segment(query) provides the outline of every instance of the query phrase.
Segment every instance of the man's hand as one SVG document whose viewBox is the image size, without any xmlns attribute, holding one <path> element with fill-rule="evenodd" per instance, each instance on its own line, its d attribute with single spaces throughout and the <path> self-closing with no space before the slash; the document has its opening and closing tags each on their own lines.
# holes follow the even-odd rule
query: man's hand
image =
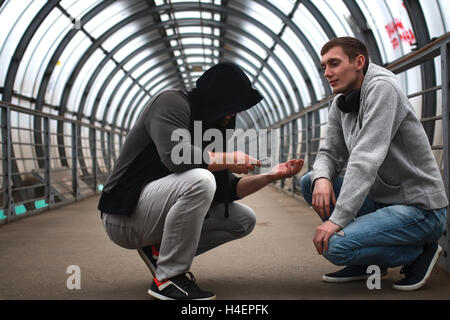
<svg viewBox="0 0 450 320">
<path fill-rule="evenodd" d="M 287 162 L 279 164 L 271 169 L 268 174 L 274 180 L 282 179 L 285 178 L 289 178 L 299 173 L 302 168 L 304 161 L 303 159 L 294 159 Z"/>
<path fill-rule="evenodd" d="M 271 169 L 268 174 L 259 174 L 257 175 L 244 177 L 240 179 L 236 187 L 236 192 L 239 198 L 243 198 L 259 190 L 275 180 L 278 179 L 291 177 L 296 174 L 301 170 L 303 164 L 303 160 L 299 159 L 300 160 L 292 160 L 285 163 L 280 164 Z"/>
<path fill-rule="evenodd" d="M 330 200 L 334 207 L 336 204 L 336 199 L 331 181 L 325 178 L 320 178 L 315 180 L 313 192 L 312 197 L 312 206 L 317 213 L 324 219 L 330 217 L 331 213 L 330 206 Z"/>
<path fill-rule="evenodd" d="M 329 238 L 335 233 L 342 229 L 341 228 L 340 226 L 329 220 L 316 228 L 316 230 L 313 241 L 316 248 L 317 252 L 321 255 L 323 252 L 328 250 L 328 244 Z"/>
<path fill-rule="evenodd" d="M 210 159 L 210 163 L 207 169 L 213 172 L 228 169 L 234 173 L 240 174 L 243 173 L 247 174 L 249 171 L 253 171 L 257 165 L 259 167 L 261 166 L 261 162 L 245 153 L 240 151 L 224 153 L 220 152 L 214 152 L 208 151 Z"/>
<path fill-rule="evenodd" d="M 249 170 L 253 171 L 257 165 L 259 168 L 261 165 L 260 161 L 252 157 L 245 153 L 240 151 L 235 151 L 237 152 L 226 153 L 226 162 L 229 166 L 229 170 L 230 170 L 234 173 L 240 174 L 242 173 L 247 174 Z"/>
</svg>

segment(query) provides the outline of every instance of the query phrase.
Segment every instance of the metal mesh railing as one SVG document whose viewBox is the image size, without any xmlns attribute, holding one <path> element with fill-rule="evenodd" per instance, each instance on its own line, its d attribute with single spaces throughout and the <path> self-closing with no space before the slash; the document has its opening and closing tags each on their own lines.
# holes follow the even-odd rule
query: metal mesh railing
<svg viewBox="0 0 450 320">
<path fill-rule="evenodd" d="M 1 135 L 1 158 L 2 162 L 0 188 L 0 224 L 90 196 L 100 192 L 108 177 L 113 164 L 112 161 L 117 157 L 122 139 L 117 138 L 124 134 L 111 129 L 96 126 L 71 119 L 69 119 L 6 103 L 0 101 Z"/>
</svg>

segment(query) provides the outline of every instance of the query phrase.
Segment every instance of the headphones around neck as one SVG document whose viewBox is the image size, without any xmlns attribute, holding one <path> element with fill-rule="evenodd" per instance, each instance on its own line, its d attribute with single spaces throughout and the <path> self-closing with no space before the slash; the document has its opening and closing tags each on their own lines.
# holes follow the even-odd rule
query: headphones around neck
<svg viewBox="0 0 450 320">
<path fill-rule="evenodd" d="M 337 105 L 340 110 L 345 113 L 351 113 L 349 112 L 358 113 L 360 106 L 360 95 L 361 89 L 355 89 L 351 91 L 348 94 L 339 96 L 337 100 Z"/>
</svg>

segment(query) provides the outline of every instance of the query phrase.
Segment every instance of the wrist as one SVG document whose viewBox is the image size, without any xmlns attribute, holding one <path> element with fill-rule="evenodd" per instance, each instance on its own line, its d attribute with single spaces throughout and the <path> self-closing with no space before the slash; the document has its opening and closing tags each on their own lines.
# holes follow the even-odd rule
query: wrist
<svg viewBox="0 0 450 320">
<path fill-rule="evenodd" d="M 277 180 L 277 177 L 274 175 L 267 174 L 265 175 L 264 175 L 268 184 L 273 182 Z"/>
<path fill-rule="evenodd" d="M 223 170 L 228 168 L 227 166 L 226 157 L 226 153 L 220 152 L 214 152 L 208 151 L 209 157 L 209 164 L 207 169 L 211 171 L 218 171 Z"/>
</svg>

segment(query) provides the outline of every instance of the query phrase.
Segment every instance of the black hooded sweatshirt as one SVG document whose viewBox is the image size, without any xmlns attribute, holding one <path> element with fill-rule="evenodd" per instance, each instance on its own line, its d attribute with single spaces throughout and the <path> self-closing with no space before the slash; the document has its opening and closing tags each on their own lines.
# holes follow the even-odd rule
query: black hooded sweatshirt
<svg viewBox="0 0 450 320">
<path fill-rule="evenodd" d="M 186 142 L 172 141 L 171 137 L 174 130 L 179 129 L 187 129 L 194 140 L 194 121 L 202 121 L 203 132 L 209 128 L 216 128 L 223 131 L 227 128 L 235 128 L 235 117 L 230 121 L 226 128 L 218 127 L 217 122 L 226 116 L 248 109 L 258 103 L 262 98 L 258 91 L 252 88 L 249 80 L 243 71 L 235 64 L 228 62 L 223 62 L 216 65 L 207 70 L 196 82 L 196 87 L 190 92 L 186 93 L 180 90 L 166 90 L 153 97 L 146 106 L 141 115 L 126 138 L 112 172 L 102 192 L 98 207 L 101 212 L 131 216 L 137 204 L 142 190 L 146 184 L 171 174 L 197 168 L 207 168 L 209 159 L 203 159 L 203 147 L 195 146 L 192 141 L 182 150 L 191 150 L 191 163 L 174 164 L 171 157 L 172 150 L 177 144 Z M 238 199 L 236 188 L 239 179 L 228 170 L 213 172 L 217 186 L 212 205 L 219 203 L 228 203 Z M 202 159 L 201 163 L 195 163 L 193 159 Z"/>
</svg>

